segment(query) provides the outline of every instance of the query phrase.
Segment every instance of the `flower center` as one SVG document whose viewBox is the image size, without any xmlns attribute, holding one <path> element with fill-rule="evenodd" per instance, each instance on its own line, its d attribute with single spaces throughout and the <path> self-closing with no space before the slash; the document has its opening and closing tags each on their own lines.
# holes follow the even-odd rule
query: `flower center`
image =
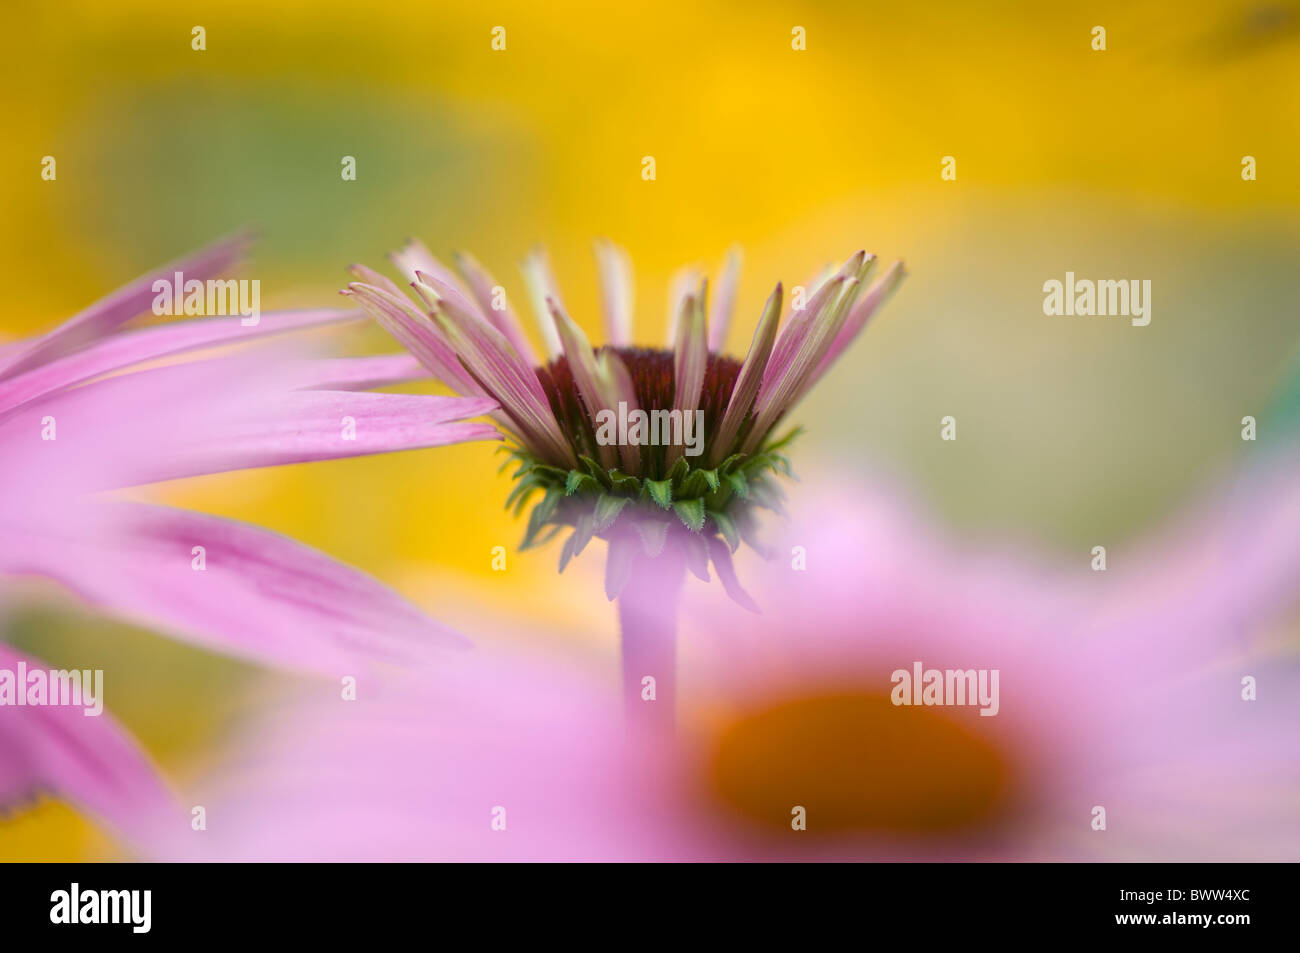
<svg viewBox="0 0 1300 953">
<path fill-rule="evenodd" d="M 580 455 L 597 458 L 596 426 L 582 400 L 567 358 L 561 355 L 544 367 L 537 369 L 538 376 L 560 426 Z M 608 349 L 618 355 L 629 374 L 637 406 L 644 411 L 673 409 L 675 394 L 673 351 L 630 347 L 612 348 L 608 346 L 597 351 Z M 720 424 L 741 369 L 741 362 L 734 358 L 710 352 L 697 409 L 703 410 L 704 430 L 704 454 L 711 452 L 710 429 Z M 651 464 L 646 471 L 651 476 L 662 477 L 653 460 L 646 460 Z"/>
<path fill-rule="evenodd" d="M 999 746 L 984 736 L 972 711 L 929 707 L 894 707 L 887 693 L 844 693 L 791 699 L 737 719 L 720 734 L 709 766 L 712 791 L 725 808 L 763 826 L 789 832 L 796 807 L 805 808 L 807 832 L 824 834 L 850 832 L 945 833 L 982 826 L 996 819 L 1008 805 L 1014 784 L 1014 768 Z"/>
</svg>

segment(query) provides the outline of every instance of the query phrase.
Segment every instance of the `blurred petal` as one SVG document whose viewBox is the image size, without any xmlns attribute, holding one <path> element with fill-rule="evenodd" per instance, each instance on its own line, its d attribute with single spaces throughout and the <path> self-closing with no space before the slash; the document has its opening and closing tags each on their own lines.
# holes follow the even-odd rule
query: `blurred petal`
<svg viewBox="0 0 1300 953">
<path fill-rule="evenodd" d="M 544 248 L 537 248 L 527 255 L 522 265 L 522 270 L 532 303 L 536 319 L 540 328 L 549 358 L 553 359 L 561 353 L 561 345 L 550 317 L 547 299 L 552 300 L 563 309 L 563 304 L 558 287 L 550 266 L 549 257 Z"/>
<path fill-rule="evenodd" d="M 667 345 L 671 348 L 676 345 L 678 334 L 677 328 L 682 309 L 683 300 L 697 289 L 704 278 L 702 271 L 694 266 L 685 266 L 674 273 L 670 280 L 667 304 Z"/>
<path fill-rule="evenodd" d="M 0 375 L 8 376 L 33 367 L 73 348 L 106 335 L 128 320 L 149 310 L 156 295 L 152 287 L 155 280 L 164 279 L 170 281 L 176 271 L 184 273 L 187 279 L 206 280 L 222 273 L 239 260 L 252 238 L 242 233 L 214 244 L 188 257 L 157 268 L 97 302 L 46 334 L 30 342 L 26 348 L 0 362 Z"/>
<path fill-rule="evenodd" d="M 128 838 L 140 834 L 165 812 L 181 813 L 152 764 L 130 735 L 106 711 L 96 716 L 86 716 L 84 708 L 73 706 L 6 706 L 0 709 L 0 812 L 45 794 L 58 797 L 97 817 Z M 19 662 L 31 670 L 52 668 L 0 642 L 0 667 L 16 673 Z"/>
<path fill-rule="evenodd" d="M 20 497 L 25 493 L 50 497 L 252 467 L 279 465 L 440 446 L 468 441 L 501 439 L 494 425 L 454 422 L 490 413 L 498 407 L 492 399 L 297 389 L 310 384 L 311 363 L 243 363 L 217 359 L 111 377 L 36 400 L 0 419 L 0 449 L 22 455 L 28 465 L 0 471 L 0 487 Z M 57 425 L 56 440 L 42 440 L 43 421 Z"/>
<path fill-rule="evenodd" d="M 328 390 L 364 390 L 424 379 L 430 376 L 429 370 L 410 353 L 347 358 L 320 359 L 313 362 L 311 383 L 304 386 Z"/>
<path fill-rule="evenodd" d="M 630 258 L 622 248 L 607 240 L 597 240 L 595 247 L 601 290 L 602 311 L 605 319 L 607 343 L 615 347 L 623 347 L 632 345 L 633 305 L 632 269 Z"/>
<path fill-rule="evenodd" d="M 716 287 L 715 295 L 709 314 L 709 351 L 716 353 L 721 352 L 725 345 L 727 335 L 734 311 L 736 294 L 742 262 L 742 255 L 739 248 L 732 248 L 728 253 L 721 277 Z"/>
<path fill-rule="evenodd" d="M 224 317 L 176 322 L 110 336 L 84 349 L 0 381 L 0 413 L 41 395 L 135 364 L 200 348 L 230 344 L 293 330 L 359 319 L 360 312 L 324 310 L 269 313 L 262 315 L 258 325 L 244 327 L 241 317 Z"/>
<path fill-rule="evenodd" d="M 491 399 L 320 390 L 286 394 L 271 398 L 256 412 L 205 438 L 201 445 L 184 448 L 176 458 L 140 480 L 146 482 L 240 469 L 318 461 L 433 447 L 480 440 L 502 439 L 495 425 L 453 422 L 489 413 L 499 406 Z"/>
<path fill-rule="evenodd" d="M 463 638 L 432 620 L 398 594 L 367 575 L 291 539 L 254 526 L 194 512 L 134 503 L 90 503 L 68 506 L 62 519 L 44 518 L 39 525 L 10 524 L 6 532 L 13 543 L 0 552 L 0 572 L 12 575 L 34 575 L 59 581 L 97 608 L 209 649 L 271 665 L 332 675 L 353 674 L 364 664 L 381 660 L 411 660 L 435 650 L 467 644 Z"/>
</svg>

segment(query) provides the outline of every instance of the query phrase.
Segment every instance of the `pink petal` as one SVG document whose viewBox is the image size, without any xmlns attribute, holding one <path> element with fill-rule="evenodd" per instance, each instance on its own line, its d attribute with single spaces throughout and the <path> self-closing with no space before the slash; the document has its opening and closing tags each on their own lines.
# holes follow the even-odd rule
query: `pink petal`
<svg viewBox="0 0 1300 953">
<path fill-rule="evenodd" d="M 760 403 L 765 403 L 765 396 L 774 384 L 785 375 L 792 361 L 807 337 L 813 331 L 824 312 L 838 300 L 847 281 L 870 261 L 864 252 L 860 251 L 849 259 L 835 276 L 820 285 L 802 309 L 794 311 L 782 331 L 775 345 L 759 398 Z"/>
<path fill-rule="evenodd" d="M 140 837 L 158 821 L 159 814 L 180 813 L 178 807 L 147 756 L 119 723 L 106 712 L 96 716 L 86 716 L 84 708 L 69 706 L 10 706 L 0 707 L 0 811 L 48 794 L 67 801 L 93 815 L 126 837 Z M 0 668 L 17 674 L 19 663 L 25 663 L 28 671 L 51 668 L 0 643 Z M 104 693 L 111 696 L 112 684 L 103 686 Z"/>
<path fill-rule="evenodd" d="M 171 279 L 176 271 L 184 272 L 187 279 L 205 280 L 222 273 L 239 260 L 252 238 L 246 234 L 240 234 L 214 244 L 188 257 L 158 268 L 114 292 L 44 335 L 31 341 L 25 349 L 0 361 L 0 376 L 9 376 L 31 368 L 75 347 L 106 335 L 128 320 L 149 310 L 156 295 L 152 287 L 156 279 Z"/>
<path fill-rule="evenodd" d="M 739 248 L 733 248 L 728 253 L 721 277 L 718 283 L 709 316 L 709 350 L 717 354 L 723 350 L 734 310 L 735 300 L 742 260 L 742 256 Z"/>
<path fill-rule="evenodd" d="M 688 296 L 683 302 L 682 313 L 678 323 L 678 333 L 674 356 L 674 409 L 689 414 L 698 408 L 707 365 L 708 353 L 704 298 L 706 290 L 702 289 L 699 297 Z M 666 455 L 666 465 L 671 467 L 686 449 L 680 444 L 671 444 Z"/>
<path fill-rule="evenodd" d="M 594 246 L 600 280 L 602 308 L 607 332 L 607 343 L 615 347 L 631 346 L 632 341 L 632 318 L 633 299 L 631 262 L 626 252 L 608 240 L 598 240 Z"/>
<path fill-rule="evenodd" d="M 411 354 L 397 354 L 360 357 L 319 359 L 313 362 L 311 371 L 313 379 L 307 387 L 329 390 L 365 390 L 429 378 L 429 370 Z"/>
<path fill-rule="evenodd" d="M 403 346 L 409 351 L 439 380 L 458 393 L 468 396 L 483 396 L 484 390 L 463 368 L 456 353 L 443 332 L 430 317 L 415 307 L 404 294 L 389 292 L 385 288 L 365 283 L 354 282 L 349 284 L 345 293 L 355 298 L 369 314 Z"/>
<path fill-rule="evenodd" d="M 751 346 L 739 374 L 721 424 L 714 437 L 710 457 L 711 465 L 716 466 L 729 454 L 739 430 L 754 404 L 776 337 L 783 296 L 783 286 L 779 282 L 769 298 L 755 331 Z"/>
<path fill-rule="evenodd" d="M 562 348 L 551 319 L 547 303 L 548 299 L 553 301 L 563 309 L 563 303 L 545 249 L 536 248 L 526 257 L 522 265 L 522 270 L 549 359 L 553 359 L 561 353 Z"/>
<path fill-rule="evenodd" d="M 302 328 L 359 319 L 359 312 L 324 310 L 266 313 L 256 326 L 243 327 L 240 317 L 209 318 L 170 323 L 107 337 L 88 347 L 0 381 L 0 414 L 40 396 L 137 363 L 201 348 L 235 343 Z"/>
<path fill-rule="evenodd" d="M 420 274 L 417 286 L 422 285 L 435 297 L 436 314 L 439 324 L 483 389 L 500 403 L 502 409 L 531 447 L 559 465 L 576 466 L 577 462 L 560 429 L 535 370 L 522 362 L 501 333 L 474 312 L 458 305 L 453 298 L 443 294 L 449 289 L 434 277 Z"/>
<path fill-rule="evenodd" d="M 268 398 L 256 413 L 236 420 L 203 439 L 202 444 L 184 448 L 176 456 L 141 478 L 140 483 L 241 469 L 309 462 L 433 447 L 480 440 L 501 440 L 501 434 L 490 424 L 453 422 L 489 413 L 499 406 L 491 399 L 318 390 L 286 394 Z"/>
<path fill-rule="evenodd" d="M 522 326 L 507 301 L 503 301 L 501 310 L 494 309 L 493 290 L 500 285 L 470 254 L 460 253 L 455 259 L 470 288 L 476 302 L 483 315 L 505 336 L 521 359 L 535 368 L 540 364 L 523 331 Z"/>
<path fill-rule="evenodd" d="M 407 450 L 501 437 L 493 426 L 452 422 L 492 412 L 498 405 L 492 399 L 295 389 L 310 384 L 311 362 L 271 364 L 220 358 L 111 377 L 33 401 L 0 420 L 0 452 L 22 454 L 23 468 L 0 468 L 0 482 L 6 494 L 48 497 L 231 470 Z M 49 417 L 57 424 L 57 440 L 42 440 L 43 422 Z"/>
<path fill-rule="evenodd" d="M 581 397 L 593 421 L 602 410 L 616 412 L 621 401 L 629 412 L 639 408 L 629 371 L 614 350 L 604 348 L 596 356 L 585 334 L 555 302 L 550 302 L 555 325 Z M 640 455 L 636 447 L 626 443 L 618 446 L 599 446 L 598 451 L 603 466 L 610 468 L 620 461 L 624 472 L 634 475 L 640 473 Z"/>
<path fill-rule="evenodd" d="M 808 307 L 793 318 L 775 345 L 756 401 L 753 425 L 742 446 L 743 452 L 750 453 L 757 449 L 775 424 L 802 396 L 843 325 L 874 259 L 859 251 L 846 264 L 839 274 L 819 290 Z"/>
<path fill-rule="evenodd" d="M 839 357 L 853 342 L 879 307 L 889 299 L 907 275 L 902 261 L 894 262 L 885 274 L 875 281 L 850 311 L 848 317 L 809 384 L 809 389 L 824 375 Z"/>
<path fill-rule="evenodd" d="M 11 525 L 11 541 L 0 554 L 0 571 L 12 575 L 34 575 L 59 581 L 98 609 L 212 650 L 274 666 L 338 676 L 360 674 L 367 664 L 381 660 L 416 660 L 438 650 L 464 645 L 465 639 L 431 619 L 398 594 L 371 577 L 291 539 L 254 526 L 203 514 L 143 504 L 94 502 L 68 505 L 63 519 L 44 518 L 39 525 Z M 201 553 L 203 569 L 195 569 Z"/>
<path fill-rule="evenodd" d="M 422 273 L 433 276 L 447 288 L 446 296 L 453 297 L 460 306 L 473 309 L 471 292 L 461 281 L 458 275 L 434 256 L 424 244 L 417 239 L 408 239 L 403 248 L 389 256 L 408 283 L 416 282 L 418 274 Z"/>
<path fill-rule="evenodd" d="M 675 272 L 670 280 L 667 307 L 667 344 L 670 348 L 675 347 L 678 335 L 677 326 L 685 297 L 694 293 L 704 279 L 704 276 L 700 269 L 694 266 L 686 266 Z"/>
</svg>

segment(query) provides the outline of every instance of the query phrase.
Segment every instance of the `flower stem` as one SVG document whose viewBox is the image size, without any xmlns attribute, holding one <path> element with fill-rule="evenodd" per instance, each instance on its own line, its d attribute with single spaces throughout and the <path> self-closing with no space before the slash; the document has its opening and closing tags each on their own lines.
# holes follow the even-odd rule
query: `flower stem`
<svg viewBox="0 0 1300 953">
<path fill-rule="evenodd" d="M 621 632 L 622 676 L 626 723 L 630 733 L 672 734 L 674 730 L 676 699 L 676 628 L 678 604 L 685 568 L 677 553 L 667 552 L 656 558 L 641 558 L 634 566 L 627 584 L 617 601 Z M 653 678 L 653 699 L 648 698 L 652 687 L 643 680 Z"/>
</svg>

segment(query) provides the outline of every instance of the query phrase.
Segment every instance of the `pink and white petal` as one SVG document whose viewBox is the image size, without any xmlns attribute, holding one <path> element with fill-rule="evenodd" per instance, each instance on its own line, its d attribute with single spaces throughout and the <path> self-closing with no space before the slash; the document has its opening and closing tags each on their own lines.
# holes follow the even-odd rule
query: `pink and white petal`
<svg viewBox="0 0 1300 953">
<path fill-rule="evenodd" d="M 733 247 L 728 253 L 709 313 L 709 351 L 719 354 L 725 346 L 727 334 L 733 317 L 736 295 L 742 262 L 742 253 L 738 247 Z"/>
<path fill-rule="evenodd" d="M 711 467 L 720 464 L 729 453 L 744 421 L 754 405 L 776 337 L 783 296 L 782 284 L 778 283 L 766 304 L 730 398 L 722 422 L 713 439 L 710 461 Z"/>
<path fill-rule="evenodd" d="M 607 240 L 601 239 L 594 246 L 600 280 L 602 308 L 605 321 L 607 343 L 615 347 L 626 347 L 632 345 L 633 313 L 633 282 L 631 261 L 625 250 Z"/>
<path fill-rule="evenodd" d="M 242 469 L 320 461 L 427 448 L 484 440 L 501 440 L 499 429 L 489 424 L 456 422 L 494 412 L 499 406 L 493 399 L 318 390 L 268 396 L 256 412 L 218 426 L 200 442 L 183 446 L 180 451 L 141 477 L 141 483 Z"/>
<path fill-rule="evenodd" d="M 0 511 L 22 508 L 24 499 L 38 497 L 55 501 L 85 492 L 236 469 L 349 457 L 501 438 L 494 426 L 453 422 L 493 412 L 499 406 L 492 399 L 296 389 L 309 383 L 310 362 L 270 364 L 267 355 L 254 355 L 248 360 L 224 358 L 165 367 L 107 378 L 28 403 L 0 420 L 0 448 L 22 455 L 24 467 L 0 468 Z M 57 439 L 42 439 L 47 421 Z"/>
<path fill-rule="evenodd" d="M 360 283 L 378 288 L 395 298 L 403 300 L 407 298 L 407 292 L 386 276 L 362 264 L 351 264 L 347 271 L 359 279 Z"/>
<path fill-rule="evenodd" d="M 704 279 L 704 273 L 697 266 L 686 266 L 677 270 L 670 279 L 667 306 L 667 344 L 669 348 L 675 347 L 678 334 L 678 323 L 682 310 L 683 299 L 694 293 Z"/>
<path fill-rule="evenodd" d="M 692 410 L 698 407 L 706 369 L 708 356 L 705 305 L 706 290 L 702 287 L 699 296 L 688 296 L 684 301 L 678 324 L 678 333 L 674 351 L 674 407 L 683 411 Z"/>
<path fill-rule="evenodd" d="M 0 813 L 46 795 L 64 800 L 91 815 L 127 839 L 143 839 L 167 813 L 181 818 L 181 810 L 150 760 L 126 730 L 107 712 L 89 716 L 81 706 L 7 706 L 0 708 Z M 24 662 L 29 671 L 50 668 L 0 642 L 0 668 L 16 673 L 18 665 Z"/>
<path fill-rule="evenodd" d="M 699 297 L 689 296 L 683 300 L 682 312 L 678 324 L 678 335 L 674 353 L 674 409 L 682 411 L 683 415 L 694 412 L 698 408 L 708 361 L 707 334 L 704 299 L 706 293 L 703 287 Z M 685 450 L 683 445 L 675 443 L 669 446 L 666 456 L 666 464 L 671 467 Z"/>
<path fill-rule="evenodd" d="M 373 578 L 299 542 L 255 526 L 193 512 L 143 504 L 91 502 L 66 507 L 64 519 L 8 526 L 19 546 L 7 547 L 0 557 L 0 572 L 56 580 L 102 611 L 215 651 L 263 664 L 338 677 L 357 674 L 372 662 L 425 660 L 437 652 L 467 645 L 461 636 L 433 620 L 400 595 Z"/>
<path fill-rule="evenodd" d="M 552 317 L 577 389 L 590 417 L 594 421 L 599 413 L 610 409 L 597 360 L 587 336 L 563 310 L 557 301 L 548 301 Z M 597 448 L 601 464 L 608 469 L 616 465 L 617 451 L 613 445 L 602 445 Z"/>
<path fill-rule="evenodd" d="M 244 327 L 240 317 L 222 317 L 175 322 L 109 336 L 83 349 L 0 380 L 0 414 L 40 396 L 131 365 L 199 349 L 234 344 L 290 331 L 362 319 L 360 311 L 323 310 L 264 313 L 257 325 Z"/>
<path fill-rule="evenodd" d="M 865 251 L 859 251 L 846 262 L 836 275 L 820 285 L 804 306 L 793 310 L 775 345 L 759 397 L 760 403 L 764 403 L 764 396 L 777 381 L 784 376 L 799 349 L 827 309 L 839 299 L 848 280 L 860 271 L 868 261 Z"/>
<path fill-rule="evenodd" d="M 563 302 L 549 262 L 549 257 L 545 249 L 538 247 L 526 256 L 521 267 L 536 319 L 544 341 L 548 358 L 552 360 L 561 353 L 562 347 L 550 316 L 548 298 L 563 308 Z"/>
<path fill-rule="evenodd" d="M 886 273 L 875 281 L 850 311 L 849 315 L 826 355 L 822 360 L 809 386 L 813 386 L 829 369 L 839 357 L 853 342 L 872 316 L 893 294 L 906 276 L 903 261 L 894 262 Z"/>
<path fill-rule="evenodd" d="M 448 288 L 435 278 L 421 273 L 417 283 L 429 294 L 436 308 L 435 318 L 482 388 L 498 400 L 503 411 L 531 448 L 558 465 L 576 466 L 577 461 L 557 422 L 535 370 L 523 363 L 500 332 L 474 312 L 457 305 L 453 297 L 443 295 Z"/>
<path fill-rule="evenodd" d="M 807 310 L 811 315 L 797 315 L 803 325 L 797 329 L 793 320 L 774 347 L 755 406 L 754 423 L 742 447 L 742 452 L 751 453 L 757 449 L 773 426 L 802 396 L 847 318 L 848 313 L 862 286 L 862 282 L 873 261 L 860 251 L 844 268 L 854 267 L 852 275 L 846 278 L 842 273 L 827 283 L 814 298 L 815 313 L 811 305 Z M 793 353 L 781 353 L 783 343 L 794 347 Z"/>
<path fill-rule="evenodd" d="M 406 295 L 390 293 L 381 287 L 358 282 L 349 284 L 343 293 L 355 298 L 369 314 L 403 346 L 409 351 L 440 381 L 458 393 L 467 396 L 483 396 L 484 390 L 465 370 L 445 334 L 429 316 L 415 307 Z"/>
<path fill-rule="evenodd" d="M 415 282 L 420 272 L 433 276 L 446 286 L 448 296 L 454 297 L 461 306 L 475 309 L 470 290 L 461 281 L 458 275 L 434 256 L 426 246 L 417 239 L 409 239 L 402 249 L 389 255 L 390 259 L 408 282 Z"/>
<path fill-rule="evenodd" d="M 492 275 L 468 253 L 459 253 L 453 258 L 469 286 L 477 305 L 490 322 L 505 336 L 521 359 L 533 367 L 540 364 L 532 347 L 524 334 L 522 326 L 503 294 L 499 309 L 495 299 L 496 289 L 501 287 Z"/>
<path fill-rule="evenodd" d="M 157 268 L 97 302 L 44 335 L 30 341 L 24 349 L 7 356 L 0 364 L 0 377 L 8 377 L 50 360 L 72 349 L 104 336 L 132 318 L 149 310 L 156 296 L 153 285 L 156 280 L 171 280 L 176 272 L 182 272 L 186 279 L 206 280 L 224 272 L 239 260 L 252 240 L 246 232 L 218 242 L 185 258 Z"/>
</svg>

